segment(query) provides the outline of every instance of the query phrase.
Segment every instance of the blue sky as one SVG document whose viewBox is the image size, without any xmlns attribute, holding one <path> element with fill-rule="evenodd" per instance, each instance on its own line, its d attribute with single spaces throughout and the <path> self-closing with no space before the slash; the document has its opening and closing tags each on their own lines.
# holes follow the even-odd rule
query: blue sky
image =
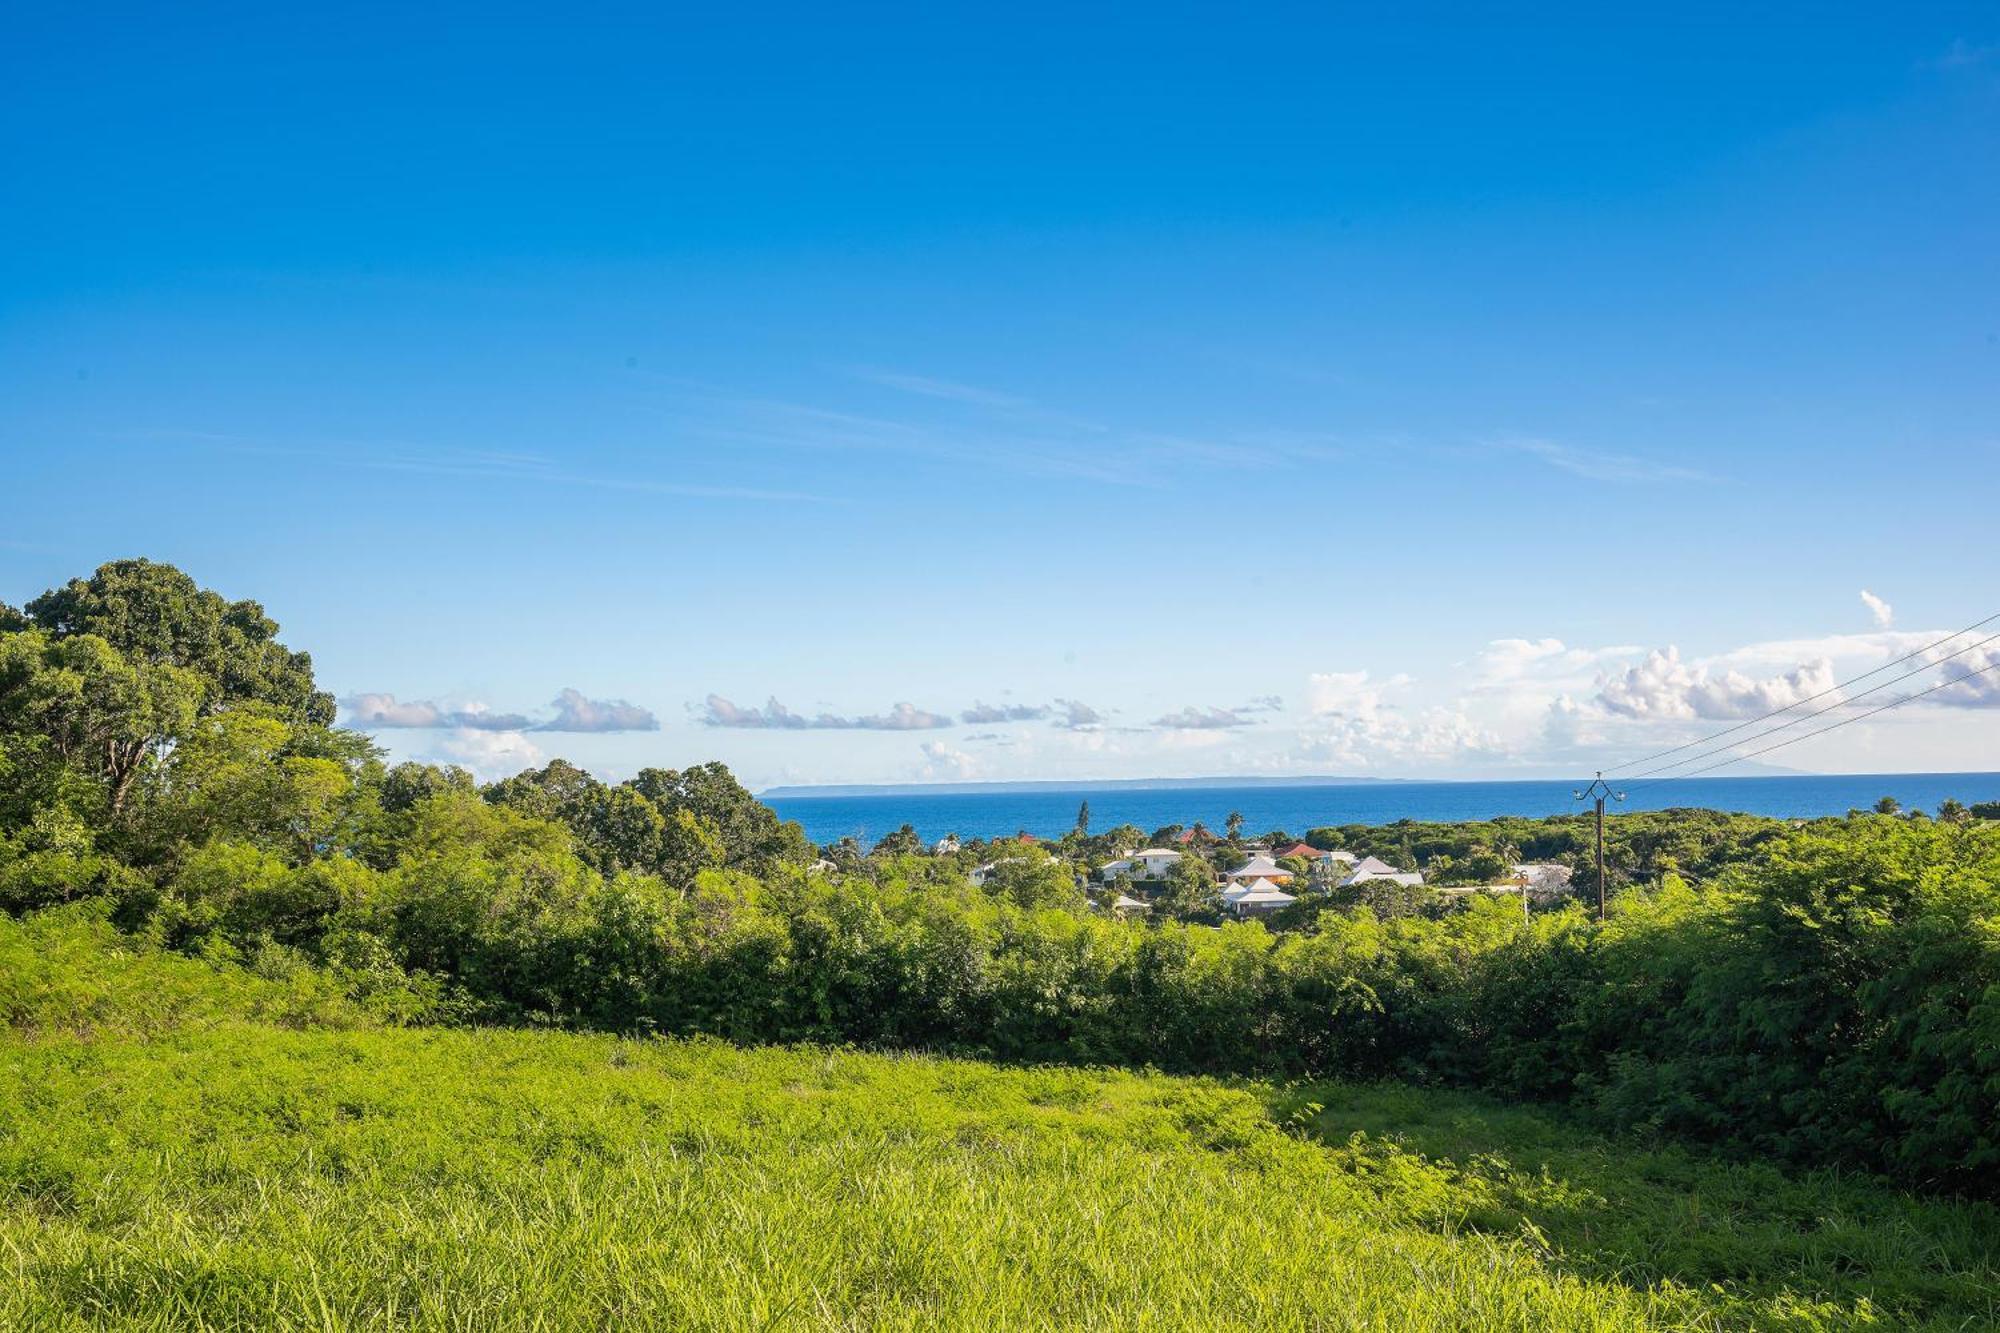
<svg viewBox="0 0 2000 1333">
<path fill-rule="evenodd" d="M 16 602 L 108 558 L 145 553 L 266 606 L 393 753 L 465 761 L 487 775 L 558 753 L 610 774 L 719 756 L 754 783 L 1284 772 L 1504 776 L 1594 767 L 1729 725 L 2000 610 L 2000 169 L 2000 23 L 1990 5 L 1689 9 L 1609 22 L 1597 6 L 1504 21 L 1443 8 L 1205 7 L 581 9 L 132 8 L 79 5 L 20 10 L 0 59 L 0 598 Z M 1813 770 L 1994 767 L 1999 673 L 1772 758 Z"/>
</svg>

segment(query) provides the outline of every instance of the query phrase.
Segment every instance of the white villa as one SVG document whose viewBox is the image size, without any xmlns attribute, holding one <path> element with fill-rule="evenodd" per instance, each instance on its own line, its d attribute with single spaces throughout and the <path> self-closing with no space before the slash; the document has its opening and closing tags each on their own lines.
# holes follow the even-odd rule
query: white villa
<svg viewBox="0 0 2000 1333">
<path fill-rule="evenodd" d="M 1127 854 L 1098 868 L 1098 875 L 1104 882 L 1111 882 L 1122 874 L 1134 880 L 1163 880 L 1174 864 L 1182 859 L 1182 853 L 1162 848 L 1149 848 L 1138 852 Z"/>
<path fill-rule="evenodd" d="M 1220 894 L 1225 908 L 1240 919 L 1255 916 L 1269 915 L 1296 901 L 1296 897 L 1268 878 L 1256 878 L 1247 883 L 1233 882 Z"/>
<path fill-rule="evenodd" d="M 1349 887 L 1375 880 L 1388 880 L 1407 887 L 1421 886 L 1424 882 L 1421 872 L 1411 871 L 1400 871 L 1375 857 L 1367 856 L 1355 863 L 1351 871 L 1341 882 L 1341 887 Z"/>
<path fill-rule="evenodd" d="M 1270 881 L 1279 885 L 1288 884 L 1293 877 L 1291 872 L 1280 867 L 1269 855 L 1260 854 L 1252 856 L 1245 865 L 1224 875 L 1225 880 L 1245 884 L 1260 880 Z"/>
</svg>

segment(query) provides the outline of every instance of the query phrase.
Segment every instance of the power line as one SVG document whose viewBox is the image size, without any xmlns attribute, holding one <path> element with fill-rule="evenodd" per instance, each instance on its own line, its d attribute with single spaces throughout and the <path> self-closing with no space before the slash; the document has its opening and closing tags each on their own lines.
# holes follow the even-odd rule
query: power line
<svg viewBox="0 0 2000 1333">
<path fill-rule="evenodd" d="M 1850 696 L 1837 700 L 1833 703 L 1737 741 L 1704 751 L 1633 776 L 1634 780 L 1648 778 L 1712 756 L 1736 746 L 1762 740 L 1790 728 L 1850 705 L 1855 701 L 1920 675 L 1953 659 L 2000 639 L 2000 632 L 1976 641 L 1941 658 Z M 1810 698 L 1819 698 L 1833 691 L 1823 691 Z M 1786 706 L 1793 709 L 1810 699 Z M 1787 709 L 1776 710 L 1781 713 Z M 1739 727 L 1731 730 L 1743 730 Z"/>
<path fill-rule="evenodd" d="M 1954 639 L 2000 619 L 2000 613 L 1996 613 L 1910 653 L 1811 695 L 1752 719 L 1704 737 L 1614 766 L 1604 771 L 1611 773 L 1643 764 L 1699 746 L 1703 746 L 1724 736 L 1729 736 L 1850 686 L 1877 674 L 1928 653 Z"/>
<path fill-rule="evenodd" d="M 1817 737 L 1919 699 L 1948 687 L 2000 669 L 2000 660 L 1940 683 L 1916 693 L 1899 697 L 1855 716 L 1842 719 L 1826 727 L 1729 758 L 1703 768 L 1646 783 L 1635 790 L 1643 790 L 1666 783 L 1685 779 Z"/>
</svg>

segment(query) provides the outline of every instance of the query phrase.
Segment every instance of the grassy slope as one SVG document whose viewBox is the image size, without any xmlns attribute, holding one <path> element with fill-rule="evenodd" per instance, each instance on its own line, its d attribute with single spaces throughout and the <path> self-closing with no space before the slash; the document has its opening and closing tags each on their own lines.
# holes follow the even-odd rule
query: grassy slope
<svg viewBox="0 0 2000 1333">
<path fill-rule="evenodd" d="M 1085 1070 L 1006 1070 L 971 1062 L 518 1032 L 427 1032 L 282 1026 L 342 1017 L 313 986 L 125 951 L 101 954 L 108 937 L 68 931 L 38 942 L 0 925 L 0 1120 L 0 1327 L 439 1328 L 1049 1327 L 1502 1328 L 2000 1326 L 2000 1218 L 1992 1208 L 1913 1201 L 1858 1181 L 1796 1176 L 1593 1137 L 1559 1118 L 1448 1094 L 1393 1088 L 1288 1088 Z"/>
</svg>

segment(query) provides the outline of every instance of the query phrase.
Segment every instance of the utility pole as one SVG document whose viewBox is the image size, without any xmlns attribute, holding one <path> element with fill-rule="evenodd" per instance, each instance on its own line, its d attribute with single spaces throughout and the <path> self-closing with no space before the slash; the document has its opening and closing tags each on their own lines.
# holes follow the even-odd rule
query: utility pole
<svg viewBox="0 0 2000 1333">
<path fill-rule="evenodd" d="M 1573 793 L 1575 800 L 1594 800 L 1595 810 L 1597 888 L 1597 917 L 1601 923 L 1606 917 L 1606 878 L 1604 836 L 1605 805 L 1607 798 L 1623 802 L 1626 793 L 1613 790 L 1604 780 L 1600 770 L 1591 785 Z"/>
</svg>

